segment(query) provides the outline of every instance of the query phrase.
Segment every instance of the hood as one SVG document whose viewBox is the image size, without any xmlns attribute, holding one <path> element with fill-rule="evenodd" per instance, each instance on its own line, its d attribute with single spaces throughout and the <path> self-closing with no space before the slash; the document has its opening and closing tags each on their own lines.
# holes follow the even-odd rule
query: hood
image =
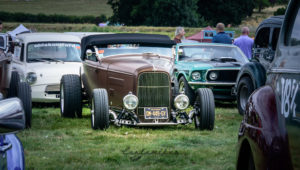
<svg viewBox="0 0 300 170">
<path fill-rule="evenodd" d="M 188 62 L 178 62 L 176 65 L 177 68 L 180 68 L 185 69 L 185 68 L 189 70 L 203 69 L 204 70 L 212 68 L 230 68 L 234 67 L 234 68 L 238 67 L 238 68 L 242 66 L 243 65 L 235 62 L 219 62 L 209 61 L 205 62 L 201 61 L 202 62 L 196 61 L 190 61 Z"/>
<path fill-rule="evenodd" d="M 148 71 L 162 71 L 170 73 L 173 69 L 173 60 L 170 58 L 155 56 L 131 56 L 127 55 L 127 56 L 108 57 L 103 60 L 103 62 L 107 62 L 109 66 L 108 65 L 109 70 L 114 70 L 119 72 L 123 72 L 131 74 L 138 74 L 139 72 Z"/>
<path fill-rule="evenodd" d="M 52 84 L 59 84 L 60 82 L 61 77 L 66 74 L 75 74 L 79 75 L 82 66 L 81 62 L 39 62 L 35 63 L 28 63 L 27 66 L 30 69 L 27 69 L 27 73 L 32 72 L 36 73 L 37 77 L 37 81 L 32 85 Z"/>
</svg>

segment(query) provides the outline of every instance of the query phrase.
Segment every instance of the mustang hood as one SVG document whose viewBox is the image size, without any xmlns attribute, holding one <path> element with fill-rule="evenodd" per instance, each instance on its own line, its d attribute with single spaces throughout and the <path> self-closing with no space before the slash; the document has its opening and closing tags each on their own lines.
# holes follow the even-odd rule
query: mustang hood
<svg viewBox="0 0 300 170">
<path fill-rule="evenodd" d="M 164 71 L 170 73 L 172 73 L 171 72 L 173 68 L 173 62 L 171 58 L 167 58 L 156 56 L 149 57 L 141 56 L 124 56 L 120 57 L 110 57 L 106 58 L 108 61 L 109 65 L 109 69 L 112 70 L 120 71 L 132 74 L 138 73 L 144 71 Z"/>
<path fill-rule="evenodd" d="M 81 62 L 46 62 L 42 63 L 38 62 L 39 63 L 29 63 L 28 66 L 29 66 L 27 72 L 32 72 L 36 73 L 37 79 L 36 83 L 32 84 L 34 85 L 53 84 L 59 84 L 60 82 L 61 77 L 66 74 L 75 74 L 79 75 L 80 69 L 82 65 Z"/>
</svg>

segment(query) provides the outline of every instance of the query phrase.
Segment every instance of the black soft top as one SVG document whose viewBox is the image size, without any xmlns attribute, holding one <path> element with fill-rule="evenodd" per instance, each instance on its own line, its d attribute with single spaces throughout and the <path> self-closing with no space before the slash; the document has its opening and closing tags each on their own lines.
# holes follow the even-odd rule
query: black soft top
<svg viewBox="0 0 300 170">
<path fill-rule="evenodd" d="M 259 28 L 262 27 L 281 27 L 282 24 L 284 19 L 284 15 L 281 15 L 277 16 L 272 16 L 264 20 L 260 23 Z"/>
</svg>

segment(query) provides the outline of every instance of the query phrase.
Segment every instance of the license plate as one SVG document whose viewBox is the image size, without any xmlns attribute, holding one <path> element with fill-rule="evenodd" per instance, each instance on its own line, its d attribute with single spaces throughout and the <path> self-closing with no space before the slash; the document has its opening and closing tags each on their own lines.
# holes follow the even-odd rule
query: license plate
<svg viewBox="0 0 300 170">
<path fill-rule="evenodd" d="M 153 107 L 151 108 L 144 108 L 144 111 L 145 119 L 168 119 L 168 109 L 165 107 L 157 107 L 153 108 Z"/>
</svg>

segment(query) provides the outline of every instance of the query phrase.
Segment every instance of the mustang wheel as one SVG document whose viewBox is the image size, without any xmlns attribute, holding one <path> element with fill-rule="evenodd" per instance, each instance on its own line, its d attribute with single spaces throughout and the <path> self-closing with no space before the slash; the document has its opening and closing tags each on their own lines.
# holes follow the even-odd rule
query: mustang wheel
<svg viewBox="0 0 300 170">
<path fill-rule="evenodd" d="M 213 93 L 211 89 L 207 88 L 200 88 L 196 91 L 196 96 L 197 94 L 194 107 L 195 106 L 197 112 L 195 116 L 194 115 L 195 124 L 195 128 L 199 128 L 201 130 L 205 129 L 209 130 L 213 130 L 214 126 L 215 114 L 215 106 Z"/>
<path fill-rule="evenodd" d="M 20 81 L 20 77 L 18 73 L 14 71 L 13 71 L 11 75 L 10 84 L 8 92 L 8 97 L 16 97 L 18 95 L 17 92 L 18 85 Z"/>
<path fill-rule="evenodd" d="M 26 128 L 30 128 L 31 126 L 32 108 L 31 88 L 29 84 L 25 82 L 20 82 L 17 88 L 17 90 L 18 98 L 22 101 L 25 113 L 25 122 Z"/>
<path fill-rule="evenodd" d="M 193 105 L 195 101 L 195 94 L 194 90 L 190 87 L 187 81 L 184 76 L 181 76 L 179 80 L 179 92 L 183 92 L 183 90 L 188 97 L 191 105 Z"/>
<path fill-rule="evenodd" d="M 82 117 L 82 108 L 81 97 L 82 99 L 81 92 L 81 84 L 80 77 L 77 75 L 64 75 L 61 80 L 60 87 L 60 104 L 61 116 L 64 117 L 75 117 L 75 113 L 79 118 Z"/>
<path fill-rule="evenodd" d="M 104 89 L 94 89 L 93 92 L 93 97 L 91 105 L 91 125 L 93 129 L 99 129 L 103 130 L 108 128 L 109 126 L 109 111 L 108 98 L 107 91 Z"/>
<path fill-rule="evenodd" d="M 239 112 L 242 116 L 245 113 L 246 105 L 249 97 L 254 90 L 254 88 L 251 79 L 247 77 L 243 77 L 239 82 L 237 88 L 237 104 Z"/>
</svg>

